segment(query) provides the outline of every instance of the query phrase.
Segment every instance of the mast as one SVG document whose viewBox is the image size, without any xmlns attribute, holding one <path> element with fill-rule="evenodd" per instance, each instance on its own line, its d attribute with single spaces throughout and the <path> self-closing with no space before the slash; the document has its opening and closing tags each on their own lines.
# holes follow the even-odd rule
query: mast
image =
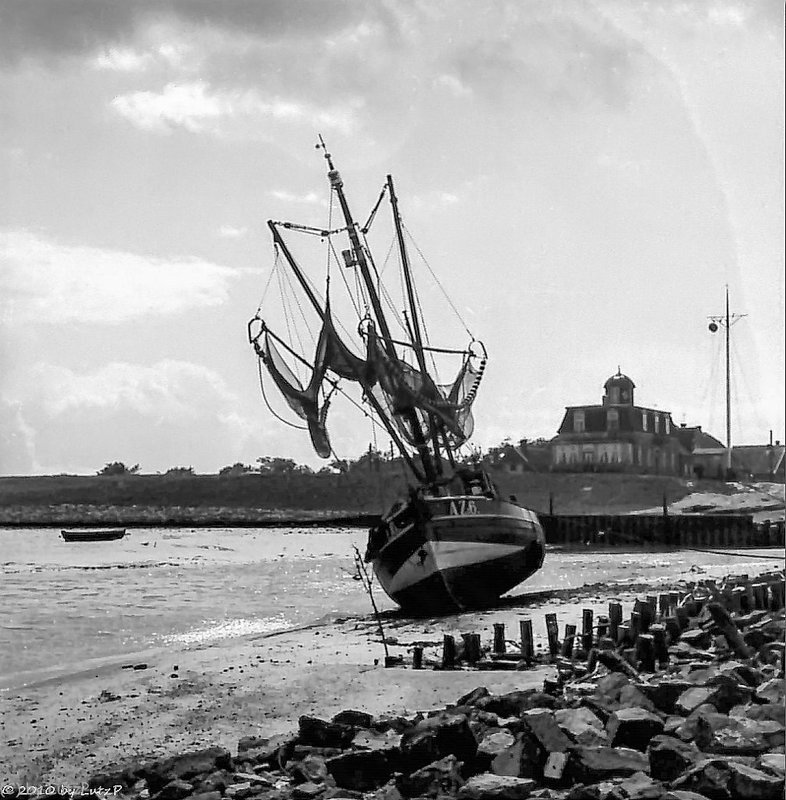
<svg viewBox="0 0 786 800">
<path fill-rule="evenodd" d="M 267 224 L 272 233 L 275 244 L 279 246 L 286 260 L 315 310 L 324 323 L 325 311 L 307 281 L 305 276 L 291 253 L 272 220 L 268 220 Z M 412 459 L 394 427 L 388 419 L 378 400 L 371 391 L 365 391 L 365 395 L 381 420 L 391 438 L 396 444 L 408 465 L 419 481 L 424 481 L 424 476 Z"/>
<path fill-rule="evenodd" d="M 332 188 L 336 191 L 342 211 L 354 256 L 369 295 L 370 301 L 382 335 L 386 352 L 391 360 L 398 361 L 398 355 L 395 350 L 389 328 L 373 280 L 362 244 L 343 189 L 343 182 L 332 161 L 332 156 L 327 151 L 324 141 L 320 134 L 318 148 L 323 150 L 329 169 L 328 175 Z M 405 414 L 412 429 L 415 441 L 427 482 L 432 484 L 437 476 L 431 453 L 427 445 L 416 411 L 413 409 Z"/>
<path fill-rule="evenodd" d="M 733 325 L 748 314 L 730 313 L 729 286 L 725 284 L 725 314 L 707 317 L 711 320 L 709 328 L 712 333 L 716 332 L 720 326 L 725 328 L 725 372 L 726 384 L 725 388 L 726 412 L 726 464 L 727 478 L 731 471 L 732 466 L 731 399 L 731 374 L 730 351 L 730 330 Z"/>
<path fill-rule="evenodd" d="M 387 182 L 395 226 L 398 244 L 401 257 L 411 318 L 411 324 L 413 344 L 420 370 L 424 377 L 428 375 L 425 359 L 420 325 L 409 260 L 405 244 L 399 210 L 392 175 L 387 174 Z M 437 474 L 442 474 L 442 468 L 439 439 L 439 426 L 433 414 L 429 414 L 430 427 Z"/>
<path fill-rule="evenodd" d="M 726 284 L 725 299 L 726 303 L 725 314 L 725 339 L 726 361 L 726 445 L 727 449 L 726 458 L 727 477 L 730 472 L 732 467 L 731 413 L 731 403 L 730 380 L 731 373 L 730 366 L 730 325 L 729 302 L 729 291 L 728 284 Z"/>
</svg>

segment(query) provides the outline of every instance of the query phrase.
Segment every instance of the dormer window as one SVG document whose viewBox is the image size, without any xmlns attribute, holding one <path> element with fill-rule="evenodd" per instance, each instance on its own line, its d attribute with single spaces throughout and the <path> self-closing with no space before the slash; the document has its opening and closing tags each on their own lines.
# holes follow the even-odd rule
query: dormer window
<svg viewBox="0 0 786 800">
<path fill-rule="evenodd" d="M 581 410 L 575 410 L 573 417 L 573 428 L 575 433 L 580 433 L 585 431 L 585 413 L 583 409 Z"/>
<path fill-rule="evenodd" d="M 671 426 L 671 422 L 670 418 L 667 414 L 664 419 L 665 427 L 665 432 L 668 436 L 670 434 Z"/>
<path fill-rule="evenodd" d="M 660 415 L 655 413 L 654 418 L 654 431 L 656 434 L 660 432 Z"/>
<path fill-rule="evenodd" d="M 607 429 L 610 431 L 615 431 L 619 430 L 619 413 L 618 409 L 614 408 L 609 408 L 607 411 Z"/>
<path fill-rule="evenodd" d="M 649 431 L 648 430 L 648 417 L 647 413 L 643 411 L 642 414 L 642 430 L 645 432 Z"/>
</svg>

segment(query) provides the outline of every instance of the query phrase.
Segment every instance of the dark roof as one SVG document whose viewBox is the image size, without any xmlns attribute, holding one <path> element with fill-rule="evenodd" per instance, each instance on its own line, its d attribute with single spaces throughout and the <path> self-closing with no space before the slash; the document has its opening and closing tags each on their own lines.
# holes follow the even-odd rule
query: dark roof
<svg viewBox="0 0 786 800">
<path fill-rule="evenodd" d="M 724 448 L 724 444 L 716 438 L 706 432 L 702 431 L 701 426 L 683 427 L 682 426 L 677 429 L 677 435 L 681 443 L 688 451 L 692 452 L 697 449 L 718 448 Z"/>
<path fill-rule="evenodd" d="M 658 415 L 662 418 L 671 418 L 670 412 L 635 406 L 605 406 L 594 405 L 586 406 L 567 407 L 565 415 L 559 429 L 558 434 L 574 434 L 574 417 L 576 411 L 584 411 L 585 423 L 584 429 L 586 433 L 599 433 L 608 431 L 607 418 L 609 411 L 614 411 L 618 413 L 619 424 L 617 429 L 621 432 L 638 432 L 655 433 L 654 415 Z M 676 436 L 679 429 L 671 420 L 669 435 L 665 431 L 665 423 L 661 425 L 658 435 Z M 648 428 L 644 430 L 642 418 L 643 413 L 648 416 Z"/>
<path fill-rule="evenodd" d="M 604 385 L 604 389 L 606 389 L 611 385 L 624 385 L 632 389 L 636 387 L 631 378 L 619 372 L 608 378 Z"/>
<path fill-rule="evenodd" d="M 755 475 L 767 475 L 774 474 L 782 470 L 786 451 L 786 446 L 749 445 L 745 446 L 732 446 L 732 458 L 736 465 Z"/>
</svg>

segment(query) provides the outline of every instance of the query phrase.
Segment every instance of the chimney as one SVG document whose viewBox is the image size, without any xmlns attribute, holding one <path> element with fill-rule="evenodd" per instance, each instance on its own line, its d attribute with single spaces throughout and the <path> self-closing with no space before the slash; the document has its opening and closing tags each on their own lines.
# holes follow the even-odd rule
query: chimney
<svg viewBox="0 0 786 800">
<path fill-rule="evenodd" d="M 773 432 L 771 428 L 769 431 L 769 446 L 772 447 L 773 441 Z"/>
</svg>

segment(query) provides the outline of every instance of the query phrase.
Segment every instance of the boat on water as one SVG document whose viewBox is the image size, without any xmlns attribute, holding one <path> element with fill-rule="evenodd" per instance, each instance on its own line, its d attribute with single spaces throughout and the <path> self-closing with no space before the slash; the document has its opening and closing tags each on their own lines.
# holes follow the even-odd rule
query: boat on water
<svg viewBox="0 0 786 800">
<path fill-rule="evenodd" d="M 361 227 L 352 216 L 343 181 L 323 140 L 319 138 L 329 180 L 328 224 L 324 227 L 268 220 L 274 246 L 274 262 L 261 303 L 248 325 L 248 337 L 257 355 L 261 388 L 270 411 L 285 423 L 307 430 L 316 453 L 327 460 L 334 455 L 326 425 L 330 404 L 344 396 L 386 432 L 412 477 L 409 492 L 392 506 L 370 530 L 365 556 L 385 592 L 406 611 L 420 616 L 488 606 L 543 566 L 545 535 L 535 512 L 501 496 L 489 475 L 466 452 L 474 427 L 473 406 L 487 362 L 487 350 L 460 320 L 470 341 L 464 348 L 432 345 L 410 253 L 414 241 L 402 220 L 392 176 L 388 176 L 366 223 Z M 376 263 L 368 235 L 386 196 L 391 209 L 391 243 L 383 264 Z M 297 235 L 319 241 L 322 258 L 305 270 L 288 240 Z M 265 372 L 301 424 L 295 425 L 272 407 L 265 389 Z M 446 294 L 438 319 L 440 330 L 448 308 L 460 316 Z M 438 288 L 445 292 L 426 260 L 422 259 Z M 351 400 L 350 389 L 360 389 L 360 403 Z M 278 288 L 279 297 L 270 299 L 270 286 Z M 270 318 L 278 314 L 284 319 L 274 326 Z M 439 377 L 448 369 L 448 382 Z"/>
<path fill-rule="evenodd" d="M 83 529 L 61 529 L 61 537 L 67 542 L 87 542 L 108 541 L 122 539 L 126 534 L 126 528 L 87 528 Z"/>
</svg>

